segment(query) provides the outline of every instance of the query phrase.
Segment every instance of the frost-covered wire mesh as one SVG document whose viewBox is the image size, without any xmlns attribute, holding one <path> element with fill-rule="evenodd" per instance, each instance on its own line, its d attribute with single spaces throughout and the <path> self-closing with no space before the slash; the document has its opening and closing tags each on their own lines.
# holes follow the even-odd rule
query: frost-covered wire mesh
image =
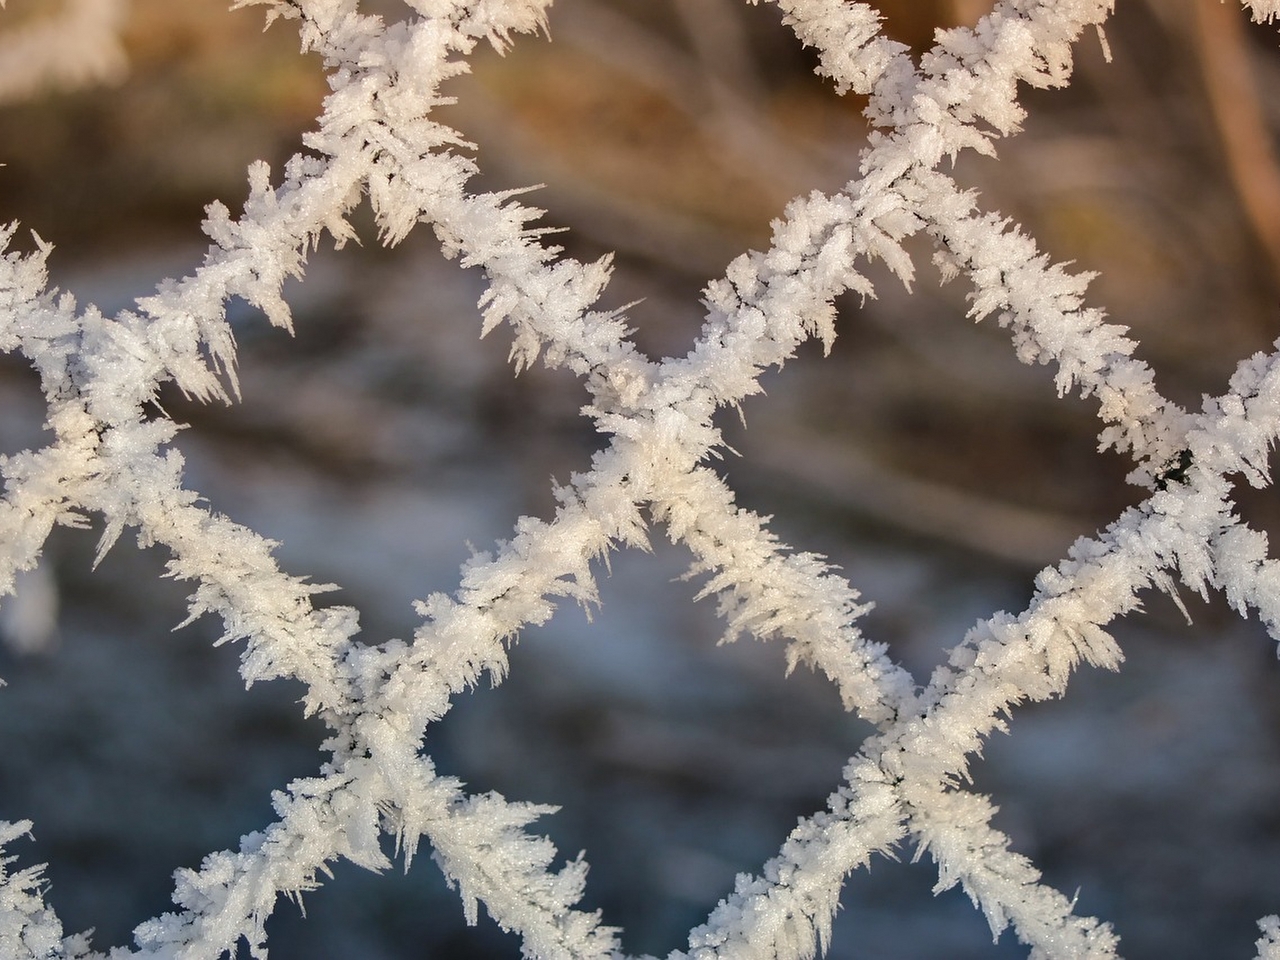
<svg viewBox="0 0 1280 960">
<path fill-rule="evenodd" d="M 1036 957 L 1116 956 L 1118 941 L 1105 921 L 1081 915 L 992 824 L 993 804 L 967 787 L 969 759 L 1020 703 L 1062 695 L 1076 664 L 1118 667 L 1122 657 L 1107 625 L 1137 608 L 1141 589 L 1220 591 L 1242 615 L 1252 610 L 1273 634 L 1280 628 L 1280 572 L 1261 534 L 1234 511 L 1233 483 L 1268 484 L 1267 454 L 1280 426 L 1280 354 L 1244 357 L 1221 393 L 1189 412 L 1161 395 L 1132 338 L 1084 300 L 1088 276 L 1070 272 L 948 175 L 948 163 L 970 149 L 988 155 L 1023 122 L 1018 86 L 1065 86 L 1079 35 L 1102 27 L 1112 5 L 1088 0 L 998 2 L 974 29 L 947 30 L 919 61 L 882 33 L 874 6 L 837 0 L 784 0 L 777 5 L 836 88 L 866 96 L 875 135 L 845 189 L 793 199 L 765 251 L 742 254 L 705 290 L 706 324 L 686 355 L 655 361 L 632 343 L 624 313 L 595 307 L 611 275 L 609 258 L 583 264 L 560 254 L 516 195 L 468 191 L 477 169 L 458 135 L 431 116 L 474 48 L 545 28 L 546 4 L 535 0 L 409 0 L 412 16 L 398 23 L 363 14 L 355 0 L 246 0 L 300 27 L 303 48 L 324 58 L 331 89 L 318 124 L 281 174 L 255 163 L 243 213 L 212 203 L 203 229 L 213 242 L 200 269 L 112 317 L 47 285 L 47 246 L 3 258 L 4 349 L 27 357 L 42 381 L 53 443 L 6 459 L 0 583 L 34 566 L 54 525 L 103 522 L 100 556 L 127 530 L 170 553 L 169 575 L 192 585 L 190 616 L 219 615 L 226 640 L 240 642 L 246 682 L 288 677 L 305 684 L 304 709 L 331 730 L 319 768 L 272 796 L 277 820 L 175 877 L 174 910 L 137 927 L 135 955 L 193 957 L 266 951 L 265 923 L 280 899 L 304 896 L 342 859 L 383 871 L 388 834 L 407 863 L 429 852 L 475 922 L 481 907 L 536 957 L 618 955 L 623 941 L 606 917 L 579 909 L 587 868 L 581 857 L 557 868 L 555 850 L 530 827 L 549 808 L 466 791 L 423 751 L 424 732 L 476 681 L 506 676 L 508 644 L 566 600 L 595 605 L 598 571 L 614 550 L 647 548 L 655 535 L 683 544 L 696 558 L 690 574 L 717 603 L 728 633 L 783 642 L 790 664 L 814 667 L 836 685 L 845 708 L 875 727 L 828 798 L 692 932 L 684 956 L 807 957 L 827 948 L 844 878 L 876 857 L 911 850 L 937 862 L 940 890 L 960 885 L 996 933 L 1010 926 Z M 227 400 L 239 392 L 227 302 L 241 297 L 286 329 L 293 317 L 281 289 L 326 234 L 340 247 L 354 236 L 347 215 L 366 197 L 388 245 L 429 223 L 447 256 L 485 273 L 480 333 L 509 325 L 514 365 L 567 367 L 588 391 L 583 413 L 608 441 L 586 470 L 559 487 L 552 520 L 517 519 L 512 537 L 465 565 L 458 590 L 420 601 L 421 625 L 410 640 L 360 641 L 355 610 L 312 604 L 319 587 L 277 568 L 270 542 L 214 512 L 185 484 L 174 423 L 155 402 L 166 382 L 201 400 Z M 782 546 L 759 517 L 740 508 L 711 461 L 724 444 L 712 416 L 760 391 L 759 378 L 811 337 L 831 349 L 839 294 L 876 295 L 861 265 L 879 259 L 909 285 L 915 270 L 905 244 L 927 236 L 943 276 L 970 284 L 970 317 L 1006 327 L 1021 361 L 1053 365 L 1058 391 L 1093 398 L 1104 423 L 1099 444 L 1130 456 L 1143 499 L 1036 578 L 1034 599 L 1020 615 L 997 614 L 973 627 L 925 683 L 854 625 L 865 607 L 858 593 L 818 557 Z M 42 871 L 31 867 L 4 875 L 0 944 L 5 956 L 94 956 L 86 935 L 67 936 L 45 901 Z M 1280 920 L 1263 918 L 1257 956 L 1280 955 Z M 1259 21 L 1280 12 L 1275 2 L 1244 4 Z M 5 826 L 6 845 L 32 829 L 26 820 Z"/>
</svg>

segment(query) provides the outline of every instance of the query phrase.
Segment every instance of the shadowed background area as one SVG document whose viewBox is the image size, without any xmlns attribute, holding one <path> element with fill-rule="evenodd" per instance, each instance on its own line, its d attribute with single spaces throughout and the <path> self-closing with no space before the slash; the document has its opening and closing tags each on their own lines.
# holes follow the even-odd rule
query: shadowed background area
<svg viewBox="0 0 1280 960">
<path fill-rule="evenodd" d="M 289 286 L 298 331 L 291 339 L 241 302 L 230 307 L 241 349 L 242 404 L 204 407 L 166 393 L 161 405 L 180 422 L 190 484 L 218 510 L 279 541 L 283 566 L 343 586 L 320 601 L 357 605 L 371 642 L 413 632 L 412 599 L 455 588 L 459 563 L 508 533 L 519 514 L 550 515 L 552 478 L 567 479 L 603 442 L 577 413 L 586 395 L 564 371 L 510 372 L 504 330 L 478 340 L 481 278 L 441 259 L 429 229 L 386 251 L 363 208 L 354 215 L 362 244 L 316 251 L 304 283 Z M 923 241 L 912 291 L 873 264 L 876 299 L 844 301 L 831 357 L 810 344 L 738 412 L 724 412 L 725 472 L 746 507 L 771 516 L 783 541 L 828 555 L 875 606 L 864 625 L 922 680 L 976 618 L 1025 606 L 1035 573 L 1138 499 L 1121 456 L 1097 453 L 1093 404 L 1055 397 L 1051 370 L 1020 366 L 1002 329 L 967 319 L 964 282 L 940 286 Z M 782 650 L 747 642 L 719 647 L 715 611 L 681 575 L 690 560 L 653 530 L 654 553 L 616 556 L 590 620 L 573 608 L 520 639 L 506 683 L 477 690 L 429 733 L 427 750 L 473 789 L 563 806 L 542 825 L 564 853 L 593 863 L 586 903 L 623 928 L 628 951 L 666 954 L 731 889 L 735 872 L 758 870 L 799 816 L 820 808 L 865 732 L 841 712 L 834 691 L 804 670 L 786 679 Z M 788 198 L 811 189 L 835 191 L 855 174 L 867 132 L 858 99 L 832 93 L 772 7 L 727 0 L 559 0 L 546 37 L 522 37 L 505 57 L 483 50 L 439 114 L 477 147 L 480 190 L 544 185 L 530 197 L 573 257 L 616 256 L 606 306 L 627 305 L 637 342 L 654 356 L 684 353 L 699 333 L 701 288 L 744 248 L 762 249 Z M 281 683 L 243 692 L 232 647 L 212 648 L 218 624 L 186 626 L 183 586 L 160 578 L 165 558 L 123 539 L 95 572 L 93 523 L 52 538 L 41 566 L 0 609 L 0 723 L 8 733 L 0 763 L 0 818 L 36 820 L 36 842 L 15 845 L 22 862 L 49 861 L 52 900 L 70 931 L 96 926 L 98 948 L 127 943 L 132 925 L 167 908 L 171 873 L 270 821 L 270 791 L 315 771 L 323 730 L 299 719 L 298 690 Z M 1052 257 L 1098 273 L 1089 298 L 1134 332 L 1165 393 L 1188 406 L 1222 390 L 1236 362 L 1280 337 L 1280 178 L 1272 149 L 1280 112 L 1277 35 L 1216 0 L 1126 0 L 1100 39 L 1083 37 L 1071 89 L 1028 92 L 1025 133 L 999 146 L 1000 160 L 962 157 L 957 179 L 1028 230 Z M 1130 661 L 1119 675 L 1082 672 L 1064 701 L 1023 708 L 975 766 L 976 787 L 997 796 L 1000 826 L 1083 911 L 1115 922 L 1127 958 L 1250 956 L 1256 918 L 1280 910 L 1275 644 L 1215 598 L 1184 597 L 1193 625 L 1159 594 L 1119 632 Z M 242 202 L 249 161 L 283 167 L 327 92 L 319 58 L 299 55 L 292 27 L 209 0 L 134 0 L 124 40 L 130 69 L 116 86 L 44 94 L 0 109 L 0 213 L 54 243 L 53 283 L 112 312 L 201 261 L 203 205 Z M 274 958 L 515 957 L 519 949 L 486 918 L 471 930 L 435 867 L 422 855 L 407 875 L 374 876 L 351 866 L 269 922 Z M 984 921 L 959 892 L 929 895 L 937 873 L 909 850 L 850 879 L 832 957 L 1014 957 L 1026 954 L 1007 933 L 994 948 Z M 888 33 L 923 52 L 938 28 L 972 24 L 990 6 L 981 0 L 883 0 Z M 43 405 L 30 369 L 0 360 L 0 453 L 42 443 Z M 1256 527 L 1273 530 L 1280 513 L 1274 493 L 1243 490 L 1240 508 Z M 36 0 L 10 0 L 0 25 L 42 15 Z M 405 6 L 389 0 L 364 6 L 399 18 Z"/>
</svg>

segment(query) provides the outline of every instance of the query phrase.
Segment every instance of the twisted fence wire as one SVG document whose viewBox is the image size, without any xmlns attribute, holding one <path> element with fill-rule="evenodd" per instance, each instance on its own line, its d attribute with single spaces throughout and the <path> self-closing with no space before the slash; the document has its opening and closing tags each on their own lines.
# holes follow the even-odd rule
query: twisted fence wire
<svg viewBox="0 0 1280 960">
<path fill-rule="evenodd" d="M 741 255 L 706 290 L 707 323 L 688 354 L 654 362 L 631 342 L 624 313 L 594 308 L 610 276 L 609 258 L 581 264 L 546 243 L 535 212 L 507 193 L 468 193 L 476 169 L 459 135 L 431 118 L 441 87 L 482 40 L 504 50 L 517 34 L 547 29 L 545 2 L 410 1 L 417 16 L 398 24 L 361 14 L 354 0 L 256 0 L 272 18 L 298 21 L 304 48 L 324 57 L 333 93 L 277 186 L 266 164 L 254 164 L 243 216 L 213 203 L 203 227 L 213 242 L 201 268 L 112 318 L 47 288 L 46 249 L 4 255 L 4 350 L 23 353 L 41 375 L 54 443 L 6 460 L 0 586 L 34 565 L 53 526 L 102 517 L 101 556 L 126 529 L 170 552 L 169 575 L 194 584 L 190 615 L 219 614 L 227 641 L 243 641 L 242 673 L 247 683 L 289 676 L 305 684 L 304 708 L 331 728 L 321 769 L 273 796 L 278 821 L 176 877 L 175 911 L 138 926 L 135 955 L 195 957 L 266 951 L 265 922 L 279 898 L 311 891 L 336 859 L 385 870 L 384 832 L 411 863 L 424 839 L 474 923 L 480 905 L 534 957 L 614 956 L 619 932 L 578 908 L 587 869 L 581 858 L 553 871 L 554 847 L 526 829 L 547 808 L 467 793 L 421 752 L 424 730 L 485 674 L 497 683 L 507 673 L 507 644 L 567 599 L 589 606 L 599 600 L 593 565 L 619 547 L 646 548 L 653 526 L 690 549 L 704 596 L 715 596 L 728 632 L 784 641 L 790 663 L 814 666 L 834 681 L 846 708 L 876 726 L 823 810 L 803 820 L 757 877 L 745 876 L 676 956 L 808 957 L 826 948 L 845 876 L 908 841 L 938 861 L 940 889 L 961 885 L 997 933 L 1009 925 L 1036 956 L 1116 956 L 1118 943 L 1107 923 L 1081 916 L 990 823 L 993 806 L 964 786 L 970 756 L 1018 703 L 1061 695 L 1078 662 L 1117 667 L 1122 657 L 1106 625 L 1136 608 L 1142 588 L 1221 590 L 1241 615 L 1253 608 L 1274 636 L 1280 621 L 1277 569 L 1263 536 L 1234 514 L 1232 477 L 1263 487 L 1278 426 L 1276 353 L 1242 360 L 1226 391 L 1192 414 L 1159 394 L 1132 338 L 1083 301 L 1087 278 L 1053 264 L 1019 231 L 938 169 L 966 149 L 988 154 L 1023 122 L 1017 86 L 1065 86 L 1079 34 L 1106 21 L 1109 2 L 1000 2 L 972 29 L 947 30 L 917 64 L 906 47 L 883 36 L 874 7 L 828 0 L 777 3 L 837 88 L 868 96 L 867 117 L 877 129 L 857 177 L 841 192 L 798 197 L 774 225 L 770 249 Z M 591 397 L 584 411 L 609 444 L 559 490 L 554 520 L 519 519 L 512 539 L 466 565 L 455 595 L 433 594 L 417 606 L 424 622 L 410 641 L 358 642 L 355 610 L 311 604 L 320 587 L 279 571 L 268 541 L 207 509 L 184 483 L 174 423 L 153 406 L 163 382 L 201 400 L 227 400 L 239 392 L 226 301 L 239 296 L 288 329 L 293 317 L 281 291 L 325 233 L 340 246 L 355 236 L 346 217 L 367 196 L 384 243 L 398 243 L 419 223 L 431 224 L 447 256 L 485 272 L 481 333 L 509 324 L 516 369 L 541 361 L 576 373 Z M 1020 360 L 1055 365 L 1057 389 L 1098 400 L 1102 445 L 1130 454 L 1144 499 L 1039 576 L 1030 607 L 976 624 L 924 687 L 853 624 L 865 608 L 856 591 L 815 556 L 783 547 L 705 462 L 724 443 L 712 415 L 757 392 L 762 371 L 781 365 L 804 339 L 835 340 L 833 299 L 845 291 L 876 295 L 858 261 L 881 259 L 909 286 L 916 272 L 903 243 L 925 234 L 944 275 L 970 281 L 971 316 L 1008 327 Z M 85 936 L 66 937 L 44 901 L 38 868 L 5 876 L 3 947 L 12 956 L 93 956 Z M 1264 919 L 1259 957 L 1277 949 L 1274 917 Z M 1279 12 L 1272 4 L 1250 3 L 1257 20 Z M 9 824 L 6 842 L 31 828 Z"/>
</svg>

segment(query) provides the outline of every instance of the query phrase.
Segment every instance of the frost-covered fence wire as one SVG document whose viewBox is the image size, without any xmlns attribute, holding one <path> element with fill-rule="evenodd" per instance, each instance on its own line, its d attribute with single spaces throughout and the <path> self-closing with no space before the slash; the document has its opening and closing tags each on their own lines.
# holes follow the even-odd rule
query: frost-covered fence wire
<svg viewBox="0 0 1280 960">
<path fill-rule="evenodd" d="M 1080 660 L 1116 668 L 1122 656 L 1105 625 L 1135 607 L 1142 588 L 1220 590 L 1243 615 L 1251 608 L 1280 639 L 1280 570 L 1264 538 L 1233 513 L 1232 482 L 1269 483 L 1267 457 L 1280 425 L 1280 353 L 1243 359 L 1223 394 L 1188 412 L 1161 396 L 1132 339 L 1083 301 L 1088 276 L 1072 275 L 938 168 L 967 148 L 988 153 L 1022 121 L 1017 85 L 1061 86 L 1069 80 L 1073 42 L 1111 12 L 1104 0 L 1013 0 L 997 3 L 975 28 L 948 30 L 919 62 L 882 34 L 874 7 L 842 0 L 776 0 L 801 41 L 819 50 L 823 72 L 841 89 L 866 94 L 874 133 L 857 178 L 836 194 L 797 197 L 774 227 L 770 249 L 741 255 L 707 290 L 704 330 L 687 355 L 655 362 L 630 342 L 624 316 L 592 309 L 609 279 L 609 260 L 579 264 L 544 243 L 537 214 L 510 196 L 466 191 L 476 167 L 457 134 L 431 119 L 442 85 L 481 41 L 504 49 L 517 34 L 546 28 L 544 0 L 405 0 L 413 15 L 398 24 L 361 14 L 357 0 L 240 0 L 300 26 L 303 48 L 323 55 L 332 88 L 317 126 L 280 176 L 256 163 L 242 215 L 213 203 L 203 227 L 213 242 L 202 267 L 111 318 L 47 287 L 46 251 L 3 256 L 0 347 L 24 354 L 42 377 L 53 443 L 5 460 L 0 587 L 34 566 L 52 526 L 103 518 L 103 552 L 127 529 L 170 552 L 169 573 L 193 584 L 190 615 L 220 614 L 227 639 L 243 641 L 242 673 L 247 682 L 292 676 L 306 684 L 305 708 L 332 729 L 319 770 L 273 796 L 278 820 L 176 877 L 175 911 L 139 925 L 132 956 L 200 958 L 266 950 L 265 920 L 280 899 L 313 889 L 336 858 L 383 870 L 383 833 L 412 861 L 423 842 L 474 920 L 481 906 L 534 957 L 616 956 L 619 932 L 577 907 L 586 874 L 581 860 L 555 870 L 552 844 L 526 829 L 546 808 L 466 792 L 421 752 L 424 729 L 485 673 L 503 678 L 507 645 L 526 624 L 546 622 L 560 599 L 596 602 L 593 562 L 620 547 L 645 547 L 653 527 L 692 550 L 706 596 L 716 596 L 729 632 L 785 641 L 790 661 L 819 668 L 837 685 L 846 708 L 876 725 L 823 810 L 802 821 L 756 877 L 744 876 L 675 957 L 807 957 L 826 947 L 843 878 L 877 854 L 911 847 L 935 858 L 941 889 L 961 884 L 997 933 L 1010 925 L 1036 957 L 1115 957 L 1119 944 L 1105 922 L 1081 916 L 991 824 L 992 804 L 962 786 L 969 757 L 1017 703 L 1060 695 Z M 590 396 L 586 412 L 609 443 L 558 495 L 553 520 L 518 519 L 512 539 L 466 565 L 458 591 L 420 602 L 423 623 L 411 640 L 358 643 L 355 610 L 311 605 L 317 587 L 278 570 L 267 541 L 206 508 L 183 483 L 174 425 L 153 402 L 165 381 L 200 399 L 227 399 L 238 390 L 226 301 L 244 297 L 284 328 L 292 319 L 280 289 L 326 232 L 340 245 L 354 235 L 345 216 L 367 195 L 387 244 L 429 222 L 448 255 L 486 273 L 481 331 L 511 326 L 516 367 L 541 361 L 577 372 Z M 704 462 L 722 445 L 712 414 L 759 391 L 758 375 L 788 358 L 807 336 L 833 342 L 834 297 L 848 290 L 874 295 L 858 264 L 878 257 L 909 283 L 914 270 L 903 241 L 924 232 L 944 275 L 971 283 L 971 316 L 1005 325 L 1021 360 L 1055 365 L 1058 390 L 1097 398 L 1103 445 L 1133 455 L 1131 479 L 1147 496 L 1040 576 L 1029 608 L 978 623 L 923 686 L 855 627 L 860 596 L 816 557 L 781 546 Z M 0 956 L 96 957 L 86 936 L 65 937 L 35 868 L 5 874 L 0 889 Z M 1262 919 L 1259 957 L 1280 956 L 1280 919 Z M 1280 14 L 1278 0 L 1245 2 L 1255 20 Z M 32 828 L 23 821 L 0 831 L 6 844 Z"/>
</svg>

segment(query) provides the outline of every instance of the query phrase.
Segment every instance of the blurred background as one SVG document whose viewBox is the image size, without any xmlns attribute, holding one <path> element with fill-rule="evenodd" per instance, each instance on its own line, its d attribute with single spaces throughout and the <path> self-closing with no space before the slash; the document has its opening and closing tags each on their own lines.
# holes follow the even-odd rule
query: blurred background
<svg viewBox="0 0 1280 960">
<path fill-rule="evenodd" d="M 357 605 L 371 643 L 413 632 L 412 599 L 455 587 L 460 562 L 508 533 L 519 514 L 550 515 L 552 480 L 584 468 L 600 442 L 577 413 L 585 395 L 571 376 L 538 368 L 511 376 L 504 330 L 478 340 L 479 277 L 442 260 L 427 229 L 386 251 L 360 209 L 361 245 L 315 253 L 305 282 L 289 288 L 298 330 L 292 338 L 234 302 L 244 402 L 228 408 L 161 399 L 180 423 L 189 481 L 216 509 L 278 541 L 286 569 L 343 585 L 323 600 Z M 1003 330 L 966 320 L 963 282 L 940 287 L 921 243 L 914 292 L 872 267 L 879 298 L 842 303 L 839 341 L 827 360 L 810 344 L 723 428 L 736 455 L 719 463 L 745 506 L 771 516 L 784 542 L 825 553 L 876 606 L 863 624 L 922 680 L 976 618 L 1026 605 L 1034 573 L 1139 498 L 1122 457 L 1097 454 L 1092 405 L 1055 397 L 1050 371 L 1019 366 Z M 628 952 L 667 954 L 731 887 L 736 872 L 757 870 L 799 818 L 821 807 L 866 731 L 841 712 L 834 690 L 805 670 L 785 679 L 782 650 L 748 641 L 716 647 L 722 626 L 681 575 L 690 559 L 654 530 L 654 554 L 615 556 L 593 624 L 574 608 L 521 638 L 502 689 L 479 688 L 428 734 L 431 755 L 472 788 L 563 807 L 541 825 L 568 857 L 584 849 L 592 868 L 586 904 L 623 928 Z M 479 190 L 547 184 L 531 197 L 574 257 L 617 252 L 608 305 L 628 304 L 638 343 L 655 356 L 687 351 L 700 327 L 699 291 L 742 249 L 762 248 L 787 199 L 808 189 L 836 190 L 854 174 L 866 133 L 858 98 L 834 96 L 771 6 L 724 0 L 563 0 L 551 9 L 550 37 L 523 37 L 504 58 L 483 50 L 442 114 L 479 148 Z M 270 821 L 269 792 L 314 771 L 323 730 L 299 719 L 298 688 L 280 683 L 244 690 L 214 622 L 185 627 L 184 587 L 159 577 L 165 557 L 124 540 L 91 572 L 97 530 L 59 531 L 15 598 L 1 605 L 0 818 L 34 820 L 36 841 L 15 844 L 20 863 L 49 862 L 50 897 L 69 931 L 93 927 L 99 949 L 129 943 L 133 925 L 169 908 L 170 874 Z M 1106 27 L 1112 62 L 1092 35 L 1082 39 L 1072 88 L 1028 93 L 1025 133 L 999 146 L 1001 161 L 963 157 L 956 176 L 1029 230 L 1053 257 L 1099 273 L 1090 298 L 1135 333 L 1166 394 L 1190 406 L 1222 390 L 1236 362 L 1280 337 L 1280 177 L 1273 153 L 1280 99 L 1276 35 L 1218 0 L 1126 0 Z M 1251 957 L 1257 917 L 1280 910 L 1280 677 L 1273 642 L 1220 601 L 1183 595 L 1194 624 L 1159 594 L 1118 629 L 1129 661 L 1118 675 L 1083 670 L 1065 700 L 1022 708 L 975 766 L 976 785 L 1002 806 L 997 823 L 1084 912 L 1114 922 L 1127 958 Z M 238 209 L 251 160 L 282 167 L 327 92 L 319 58 L 298 56 L 296 32 L 212 0 L 133 0 L 124 39 L 129 71 L 113 86 L 46 92 L 0 109 L 0 213 L 53 242 L 53 283 L 112 312 L 202 260 L 201 209 L 214 198 Z M 347 864 L 299 909 L 283 902 L 269 923 L 273 959 L 515 957 L 519 947 L 484 917 L 474 930 L 426 857 L 380 878 Z M 1026 954 L 1008 932 L 998 943 L 960 892 L 930 895 L 937 871 L 904 852 L 850 878 L 830 955 L 841 958 L 1016 957 Z M 983 0 L 882 0 L 888 33 L 922 52 L 940 27 L 972 24 L 990 6 Z M 29 368 L 0 360 L 0 453 L 43 443 L 43 402 Z M 1242 491 L 1241 510 L 1257 528 L 1275 530 L 1280 508 L 1273 492 Z M 37 0 L 10 0 L 0 26 L 45 14 Z M 364 6 L 403 17 L 400 2 Z"/>
</svg>

